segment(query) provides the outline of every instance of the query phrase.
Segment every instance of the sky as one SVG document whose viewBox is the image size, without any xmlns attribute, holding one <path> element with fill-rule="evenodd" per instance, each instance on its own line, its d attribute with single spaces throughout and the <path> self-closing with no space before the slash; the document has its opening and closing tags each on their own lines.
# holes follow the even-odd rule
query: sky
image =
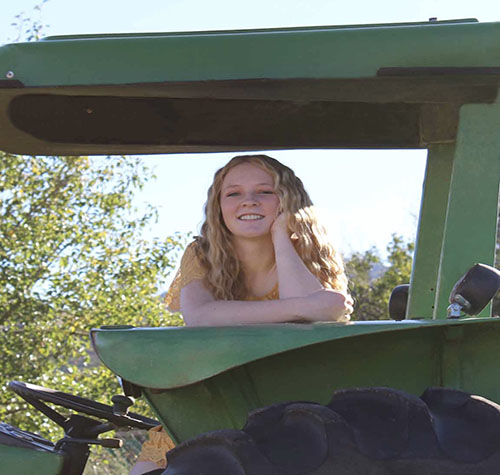
<svg viewBox="0 0 500 475">
<path fill-rule="evenodd" d="M 482 21 L 500 21 L 500 2 L 496 0 L 377 0 L 254 0 L 250 1 L 226 0 L 85 0 L 49 0 L 40 10 L 44 36 L 68 34 L 215 30 L 274 27 L 425 21 L 432 17 L 440 19 L 476 18 Z M 333 239 L 345 254 L 376 246 L 382 253 L 394 232 L 412 240 L 415 235 L 427 152 L 421 150 L 405 151 L 376 151 L 294 150 L 266 152 L 295 170 L 323 215 Z M 203 219 L 202 208 L 214 173 L 235 154 L 199 154 L 144 157 L 146 164 L 154 169 L 158 179 L 148 184 L 143 192 L 135 198 L 139 210 L 146 201 L 159 209 L 159 221 L 148 232 L 147 237 L 162 237 L 178 232 L 196 234 Z M 40 14 L 32 9 L 41 2 L 30 0 L 0 3 L 0 44 L 16 40 L 20 28 L 11 25 L 20 13 L 35 20 Z"/>
</svg>

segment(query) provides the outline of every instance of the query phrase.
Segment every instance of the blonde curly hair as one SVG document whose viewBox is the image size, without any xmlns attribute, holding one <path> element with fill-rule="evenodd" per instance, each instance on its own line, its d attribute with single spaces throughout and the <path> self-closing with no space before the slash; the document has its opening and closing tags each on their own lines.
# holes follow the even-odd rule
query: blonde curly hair
<svg viewBox="0 0 500 475">
<path fill-rule="evenodd" d="M 297 252 L 310 271 L 314 274 L 325 288 L 347 292 L 347 281 L 341 256 L 327 239 L 326 232 L 315 215 L 313 204 L 301 181 L 289 167 L 266 155 L 243 155 L 235 157 L 215 173 L 214 180 L 208 191 L 207 201 L 205 205 L 205 220 L 201 228 L 201 235 L 197 237 L 196 251 L 201 263 L 206 271 L 205 284 L 216 300 L 244 300 L 247 292 L 243 273 L 232 242 L 232 235 L 224 223 L 220 203 L 220 197 L 223 180 L 230 170 L 243 163 L 255 164 L 273 176 L 275 191 L 279 198 L 281 210 L 289 215 L 288 225 Z"/>
</svg>

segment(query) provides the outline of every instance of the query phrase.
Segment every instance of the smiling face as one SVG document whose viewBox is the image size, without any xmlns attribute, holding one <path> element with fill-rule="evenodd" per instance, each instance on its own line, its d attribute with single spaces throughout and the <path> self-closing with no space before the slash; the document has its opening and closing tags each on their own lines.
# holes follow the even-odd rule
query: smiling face
<svg viewBox="0 0 500 475">
<path fill-rule="evenodd" d="M 222 183 L 220 198 L 220 204 L 224 223 L 233 236 L 243 238 L 255 238 L 270 235 L 270 229 L 277 215 L 279 206 L 279 199 L 274 189 L 274 180 L 270 174 L 258 166 L 252 163 L 242 163 L 229 170 Z"/>
</svg>

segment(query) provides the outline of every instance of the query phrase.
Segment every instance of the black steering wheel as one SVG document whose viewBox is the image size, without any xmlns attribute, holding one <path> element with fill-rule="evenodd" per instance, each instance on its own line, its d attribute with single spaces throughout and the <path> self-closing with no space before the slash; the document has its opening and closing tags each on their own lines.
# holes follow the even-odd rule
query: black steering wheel
<svg viewBox="0 0 500 475">
<path fill-rule="evenodd" d="M 67 420 L 67 418 L 43 403 L 49 403 L 69 409 L 76 412 L 100 418 L 110 422 L 117 427 L 121 427 L 138 428 L 147 430 L 153 427 L 160 425 L 158 421 L 133 413 L 124 414 L 118 412 L 111 406 L 88 399 L 76 396 L 59 391 L 27 383 L 12 380 L 9 384 L 9 388 L 60 426 L 64 428 Z"/>
</svg>

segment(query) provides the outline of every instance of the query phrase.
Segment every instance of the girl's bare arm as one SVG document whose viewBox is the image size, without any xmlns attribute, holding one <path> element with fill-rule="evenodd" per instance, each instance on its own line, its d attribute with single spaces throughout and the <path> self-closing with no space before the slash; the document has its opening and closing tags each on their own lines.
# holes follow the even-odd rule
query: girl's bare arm
<svg viewBox="0 0 500 475">
<path fill-rule="evenodd" d="M 352 311 L 352 307 L 348 298 L 343 294 L 329 290 L 321 289 L 307 296 L 302 297 L 286 298 L 278 300 L 250 301 L 229 301 L 215 300 L 211 294 L 205 287 L 201 280 L 195 280 L 181 290 L 181 311 L 187 326 L 217 326 L 268 323 L 276 323 L 291 322 L 299 320 L 318 321 L 340 321 L 344 316 Z"/>
<path fill-rule="evenodd" d="M 291 239 L 287 226 L 287 216 L 281 213 L 276 219 L 272 227 L 272 234 L 278 277 L 280 299 L 284 299 L 294 297 L 304 297 L 323 289 L 321 282 L 309 270 L 297 253 Z"/>
</svg>

